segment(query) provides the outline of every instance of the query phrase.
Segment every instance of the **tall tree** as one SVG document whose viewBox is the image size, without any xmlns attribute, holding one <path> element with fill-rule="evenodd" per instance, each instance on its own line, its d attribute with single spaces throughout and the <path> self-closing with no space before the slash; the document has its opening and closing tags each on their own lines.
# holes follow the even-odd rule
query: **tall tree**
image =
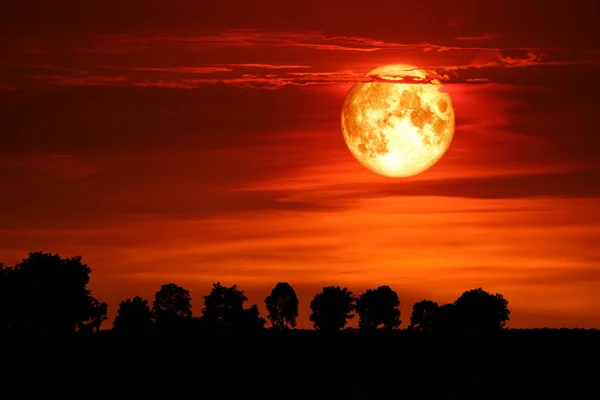
<svg viewBox="0 0 600 400">
<path fill-rule="evenodd" d="M 434 318 L 439 309 L 439 305 L 435 302 L 430 300 L 424 300 L 414 303 L 410 321 L 409 329 L 419 330 L 424 331 L 431 331 Z"/>
<path fill-rule="evenodd" d="M 113 323 L 113 329 L 115 332 L 129 335 L 144 335 L 149 333 L 152 329 L 154 325 L 153 314 L 148 304 L 148 301 L 136 295 L 133 299 L 129 299 L 120 302 L 115 319 Z"/>
<path fill-rule="evenodd" d="M 351 313 L 354 311 L 356 299 L 352 292 L 338 286 L 329 286 L 323 288 L 321 292 L 315 295 L 310 304 L 311 311 L 310 320 L 314 325 L 315 329 L 328 332 L 343 329 L 349 320 L 355 316 Z"/>
<path fill-rule="evenodd" d="M 189 291 L 174 283 L 169 283 L 161 286 L 160 290 L 156 292 L 152 308 L 154 316 L 156 321 L 156 325 L 162 329 L 181 328 L 183 324 L 190 322 L 192 318 L 191 297 Z"/>
<path fill-rule="evenodd" d="M 2 268 L 2 285 L 9 290 L 3 293 L 1 301 L 5 304 L 0 307 L 6 311 L 2 325 L 12 332 L 63 334 L 73 333 L 77 327 L 94 318 L 94 310 L 91 292 L 87 287 L 90 277 L 91 270 L 88 265 L 83 263 L 81 256 L 63 258 L 57 254 L 38 252 L 31 252 L 27 258 L 13 268 Z"/>
<path fill-rule="evenodd" d="M 270 320 L 273 327 L 281 329 L 290 327 L 293 328 L 296 326 L 296 319 L 298 316 L 298 311 L 299 301 L 293 287 L 286 282 L 279 282 L 274 288 L 269 296 L 266 296 L 265 303 L 268 313 L 268 319 Z"/>
<path fill-rule="evenodd" d="M 209 295 L 204 296 L 204 307 L 202 311 L 202 325 L 212 330 L 218 330 L 235 331 L 261 329 L 264 327 L 265 320 L 259 316 L 258 306 L 254 305 L 248 309 L 244 309 L 244 303 L 248 300 L 243 290 L 238 289 L 236 284 L 230 287 L 223 286 L 219 282 L 215 283 Z"/>
<path fill-rule="evenodd" d="M 388 286 L 381 286 L 374 290 L 370 288 L 358 298 L 356 302 L 356 311 L 359 316 L 359 327 L 362 329 L 376 329 L 381 325 L 387 329 L 399 328 L 401 322 L 400 317 L 401 313 L 399 309 L 400 303 L 397 293 Z"/>
<path fill-rule="evenodd" d="M 499 293 L 493 294 L 489 293 L 480 287 L 478 288 L 466 291 L 454 302 L 456 309 L 458 321 L 462 329 L 467 332 L 478 333 L 485 333 L 497 331 L 503 328 L 505 324 L 510 318 L 510 312 L 508 308 L 508 301 Z"/>
</svg>

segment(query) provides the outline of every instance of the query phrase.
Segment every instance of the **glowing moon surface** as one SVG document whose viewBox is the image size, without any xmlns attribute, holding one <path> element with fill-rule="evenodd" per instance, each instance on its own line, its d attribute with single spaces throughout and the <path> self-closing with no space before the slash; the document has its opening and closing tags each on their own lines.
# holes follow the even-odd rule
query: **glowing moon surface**
<svg viewBox="0 0 600 400">
<path fill-rule="evenodd" d="M 442 84 L 435 80 L 430 83 L 403 83 L 400 77 L 415 79 L 426 78 L 426 72 L 410 65 L 386 65 L 373 70 L 366 74 L 381 77 L 378 81 L 356 83 L 349 92 L 343 105 L 341 121 L 344 139 L 351 153 L 361 164 L 370 170 L 381 175 L 391 177 L 409 177 L 422 173 L 441 159 L 448 149 L 454 136 L 454 109 L 449 94 L 441 91 Z"/>
</svg>

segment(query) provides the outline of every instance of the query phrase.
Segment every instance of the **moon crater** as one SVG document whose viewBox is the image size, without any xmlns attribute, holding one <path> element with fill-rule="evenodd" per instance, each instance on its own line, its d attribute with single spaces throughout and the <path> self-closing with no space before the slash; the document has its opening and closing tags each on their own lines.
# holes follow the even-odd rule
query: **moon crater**
<svg viewBox="0 0 600 400">
<path fill-rule="evenodd" d="M 342 111 L 342 129 L 345 141 L 350 151 L 361 164 L 372 171 L 384 176 L 393 177 L 409 177 L 419 174 L 434 165 L 448 150 L 454 134 L 454 110 L 449 94 L 441 91 L 441 83 L 434 81 L 427 83 L 404 83 L 391 79 L 389 83 L 380 81 L 354 84 L 346 97 Z M 371 70 L 366 76 L 373 75 L 391 77 L 409 77 L 426 78 L 426 72 L 409 65 L 388 65 Z"/>
</svg>

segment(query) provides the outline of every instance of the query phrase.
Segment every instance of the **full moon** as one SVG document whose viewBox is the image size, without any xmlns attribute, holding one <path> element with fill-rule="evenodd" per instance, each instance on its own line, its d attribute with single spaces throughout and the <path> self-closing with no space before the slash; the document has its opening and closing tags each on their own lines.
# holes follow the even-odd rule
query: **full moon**
<svg viewBox="0 0 600 400">
<path fill-rule="evenodd" d="M 410 177 L 420 174 L 438 162 L 448 149 L 454 136 L 454 108 L 449 94 L 441 91 L 442 84 L 438 80 L 426 81 L 427 73 L 410 65 L 385 65 L 372 70 L 365 75 L 380 77 L 377 81 L 355 83 L 347 95 L 342 110 L 341 122 L 344 139 L 351 153 L 363 166 L 380 175 L 390 177 Z M 404 83 L 401 77 L 406 77 L 408 82 L 422 79 L 423 83 Z"/>
</svg>

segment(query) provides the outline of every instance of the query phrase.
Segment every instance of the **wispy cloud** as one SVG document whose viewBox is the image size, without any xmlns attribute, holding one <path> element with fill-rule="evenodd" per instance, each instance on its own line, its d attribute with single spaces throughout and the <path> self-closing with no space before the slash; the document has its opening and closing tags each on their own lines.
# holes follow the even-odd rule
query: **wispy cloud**
<svg viewBox="0 0 600 400">
<path fill-rule="evenodd" d="M 232 67 L 222 66 L 209 66 L 187 67 L 129 67 L 107 66 L 103 66 L 100 68 L 133 71 L 156 72 L 167 72 L 179 74 L 208 74 L 220 72 L 228 72 L 232 71 Z"/>
<path fill-rule="evenodd" d="M 31 75 L 34 79 L 61 86 L 104 86 L 127 85 L 131 85 L 134 83 L 125 77 L 119 76 L 114 77 L 108 76 L 76 76 L 78 77 L 71 76 L 47 74 L 41 75 Z"/>
<path fill-rule="evenodd" d="M 204 66 L 186 67 L 130 67 L 108 66 L 103 66 L 100 68 L 109 69 L 135 71 L 162 72 L 166 72 L 180 74 L 207 74 L 223 72 L 231 72 L 237 69 L 275 70 L 302 69 L 312 68 L 306 65 L 283 65 L 253 63 L 232 63 L 230 64 L 209 64 Z"/>
<path fill-rule="evenodd" d="M 261 207 L 266 204 L 276 210 L 283 205 L 293 208 L 328 211 L 332 204 L 341 209 L 352 207 L 358 199 L 365 201 L 369 199 L 421 197 L 431 196 L 449 198 L 502 200 L 503 199 L 550 198 L 570 198 L 591 199 L 600 197 L 600 190 L 590 183 L 600 179 L 600 170 L 578 170 L 566 172 L 538 173 L 440 179 L 430 180 L 416 180 L 398 183 L 388 181 L 376 183 L 363 183 L 358 190 L 355 184 L 333 184 L 320 186 L 318 190 L 319 195 L 307 194 L 307 187 L 289 188 L 285 191 L 273 183 L 272 189 L 258 187 L 254 188 L 242 188 L 238 190 L 241 197 L 260 198 Z M 255 204 L 253 201 L 246 204 Z"/>
<path fill-rule="evenodd" d="M 190 52 L 204 52 L 230 48 L 252 49 L 269 48 L 289 48 L 312 49 L 317 51 L 348 52 L 406 51 L 415 50 L 425 52 L 469 51 L 526 51 L 543 52 L 547 51 L 562 52 L 576 52 L 588 54 L 598 52 L 594 49 L 567 49 L 559 47 L 538 47 L 514 45 L 510 46 L 500 46 L 498 41 L 493 40 L 503 36 L 495 33 L 449 37 L 437 42 L 410 40 L 405 42 L 384 40 L 369 37 L 347 36 L 330 36 L 321 31 L 280 32 L 255 29 L 232 29 L 213 35 L 136 35 L 128 34 L 94 35 L 75 45 L 63 44 L 69 46 L 68 51 L 91 53 L 127 53 L 147 50 L 158 51 L 162 49 L 174 49 Z"/>
<path fill-rule="evenodd" d="M 270 64 L 248 63 L 243 63 L 241 64 L 213 64 L 216 66 L 220 66 L 232 68 L 243 68 L 266 69 L 273 69 L 277 70 L 282 69 L 302 69 L 311 68 L 310 66 L 304 65 L 278 65 Z"/>
<path fill-rule="evenodd" d="M 510 47 L 487 46 L 500 36 L 492 33 L 475 36 L 462 36 L 448 39 L 447 43 L 408 42 L 404 43 L 351 36 L 327 36 L 320 32 L 271 32 L 259 30 L 230 30 L 217 35 L 193 36 L 156 36 L 112 35 L 94 36 L 68 51 L 103 51 L 108 48 L 125 52 L 148 51 L 155 53 L 176 51 L 184 53 L 211 52 L 210 59 L 202 55 L 203 62 L 196 65 L 100 65 L 83 68 L 46 64 L 2 64 L 4 68 L 21 69 L 24 81 L 32 77 L 35 82 L 54 85 L 155 87 L 192 89 L 207 85 L 222 84 L 241 88 L 276 89 L 283 87 L 365 82 L 385 82 L 417 84 L 438 81 L 449 84 L 480 84 L 500 82 L 526 85 L 523 75 L 515 73 L 498 78 L 500 72 L 516 68 L 525 68 L 566 66 L 600 66 L 600 54 L 596 50 L 578 49 Z M 366 76 L 364 68 L 344 67 L 343 60 L 324 64 L 307 64 L 305 54 L 287 51 L 294 48 L 330 51 L 356 51 L 361 52 L 388 51 L 383 59 L 395 59 L 406 52 L 439 52 L 426 63 L 427 78 L 404 77 Z M 267 52 L 258 52 L 258 56 L 235 52 L 233 62 L 219 63 L 219 51 L 227 48 L 256 49 L 271 49 Z M 457 64 L 435 63 L 440 60 L 447 60 L 446 52 L 468 52 L 471 62 Z M 20 88 L 21 82 L 6 81 L 3 85 Z M 27 70 L 44 69 L 44 73 L 26 74 Z M 285 48 L 285 57 L 274 57 Z M 273 58 L 282 61 L 286 62 L 273 62 Z"/>
<path fill-rule="evenodd" d="M 256 65 L 254 73 L 243 73 L 233 67 L 206 67 L 122 68 L 112 68 L 123 73 L 104 76 L 97 71 L 93 74 L 83 71 L 76 73 L 35 74 L 28 76 L 36 81 L 59 85 L 90 86 L 125 86 L 179 88 L 192 89 L 207 85 L 223 84 L 241 88 L 268 89 L 276 89 L 287 86 L 327 85 L 366 82 L 379 82 L 401 84 L 428 84 L 438 82 L 449 84 L 484 84 L 497 82 L 497 72 L 507 69 L 531 67 L 570 66 L 600 66 L 600 60 L 560 61 L 543 61 L 533 57 L 522 59 L 507 56 L 501 61 L 495 61 L 479 64 L 457 65 L 447 65 L 425 69 L 427 77 L 401 76 L 365 75 L 365 71 L 354 71 L 350 70 L 328 71 L 284 72 L 280 73 L 266 72 L 270 70 L 281 70 L 293 68 L 267 68 L 263 71 Z M 522 76 L 516 75 L 512 77 L 504 78 L 501 83 L 524 84 Z M 198 79 L 192 75 L 201 75 L 207 76 Z M 570 76 L 565 74 L 565 78 Z"/>
<path fill-rule="evenodd" d="M 209 51 L 227 47 L 250 48 L 273 47 L 293 47 L 310 48 L 318 50 L 367 52 L 393 48 L 398 49 L 413 48 L 436 49 L 437 46 L 432 46 L 425 43 L 411 43 L 405 44 L 353 37 L 327 37 L 321 32 L 271 32 L 255 29 L 243 29 L 241 30 L 229 30 L 217 35 L 195 36 L 162 36 L 104 35 L 96 38 L 93 42 L 76 48 L 76 52 L 125 52 L 150 48 L 171 47 L 176 47 L 192 51 Z"/>
<path fill-rule="evenodd" d="M 465 36 L 460 36 L 456 37 L 456 39 L 461 41 L 482 42 L 489 41 L 498 38 L 502 37 L 502 35 L 497 33 L 486 33 L 481 35 Z"/>
<path fill-rule="evenodd" d="M 176 48 L 187 51 L 211 51 L 226 48 L 302 48 L 326 51 L 374 52 L 388 50 L 420 50 L 426 52 L 430 51 L 471 50 L 525 50 L 529 48 L 517 47 L 504 48 L 484 44 L 501 35 L 490 33 L 478 36 L 462 36 L 447 39 L 445 43 L 432 43 L 421 41 L 413 41 L 401 42 L 380 40 L 372 38 L 349 36 L 328 36 L 320 31 L 288 32 L 275 32 L 256 29 L 236 29 L 225 31 L 216 35 L 183 36 L 167 35 L 153 36 L 143 35 L 100 35 L 92 37 L 88 42 L 75 47 L 73 51 L 89 53 L 124 53 L 149 49 Z"/>
</svg>

